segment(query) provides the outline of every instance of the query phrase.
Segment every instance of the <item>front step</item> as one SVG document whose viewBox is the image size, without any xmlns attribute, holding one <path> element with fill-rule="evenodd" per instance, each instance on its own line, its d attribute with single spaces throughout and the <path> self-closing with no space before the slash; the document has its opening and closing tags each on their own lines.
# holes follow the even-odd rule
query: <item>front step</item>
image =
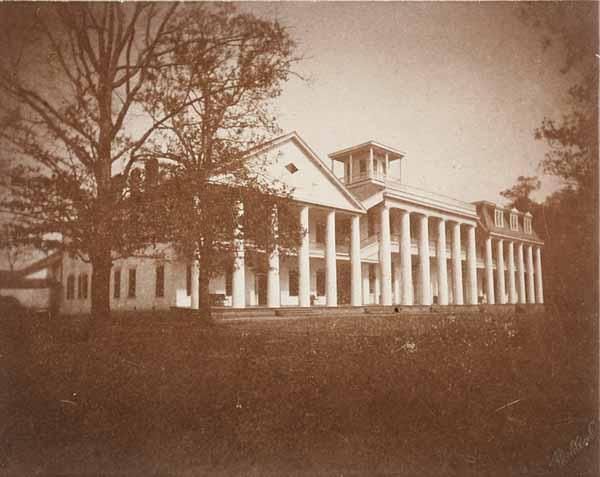
<svg viewBox="0 0 600 477">
<path fill-rule="evenodd" d="M 425 305 L 412 305 L 408 306 L 396 305 L 369 305 L 364 307 L 365 313 L 375 315 L 409 314 L 424 314 L 432 312 L 431 306 Z"/>
</svg>

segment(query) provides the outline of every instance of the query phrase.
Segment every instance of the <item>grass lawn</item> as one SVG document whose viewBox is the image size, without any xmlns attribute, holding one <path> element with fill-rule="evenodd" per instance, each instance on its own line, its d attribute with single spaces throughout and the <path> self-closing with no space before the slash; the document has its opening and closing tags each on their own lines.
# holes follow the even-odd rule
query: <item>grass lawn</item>
<svg viewBox="0 0 600 477">
<path fill-rule="evenodd" d="M 206 324 L 185 319 L 130 316 L 115 323 L 107 333 L 88 341 L 82 340 L 77 324 L 69 321 L 41 322 L 2 328 L 0 443 L 0 475 L 407 475 L 422 476 L 597 475 L 597 329 L 590 319 L 547 314 L 494 318 L 482 315 L 471 317 L 357 317 Z"/>
</svg>

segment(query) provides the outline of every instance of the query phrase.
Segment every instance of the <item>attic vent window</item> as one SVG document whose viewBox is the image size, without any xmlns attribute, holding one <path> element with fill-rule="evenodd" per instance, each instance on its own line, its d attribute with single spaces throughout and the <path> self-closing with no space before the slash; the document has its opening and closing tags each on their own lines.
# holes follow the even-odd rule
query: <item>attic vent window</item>
<svg viewBox="0 0 600 477">
<path fill-rule="evenodd" d="M 285 166 L 285 168 L 292 174 L 293 174 L 297 172 L 299 170 L 294 163 L 290 163 Z"/>
</svg>

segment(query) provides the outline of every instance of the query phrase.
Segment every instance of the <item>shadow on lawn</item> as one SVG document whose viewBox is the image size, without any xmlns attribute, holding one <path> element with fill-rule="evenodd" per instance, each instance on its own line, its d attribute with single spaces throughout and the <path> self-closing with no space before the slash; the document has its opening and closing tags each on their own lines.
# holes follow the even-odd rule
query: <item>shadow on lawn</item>
<svg viewBox="0 0 600 477">
<path fill-rule="evenodd" d="M 198 475 L 328 474 L 332 473 L 422 475 L 597 475 L 597 456 L 591 449 L 597 446 L 597 410 L 596 329 L 592 319 L 551 315 L 489 316 L 328 318 L 206 326 L 190 320 L 156 319 L 149 316 L 118 319 L 106 332 L 86 342 L 80 321 L 16 321 L 2 329 L 4 387 L 0 472 L 7 475 L 51 474 Z"/>
</svg>

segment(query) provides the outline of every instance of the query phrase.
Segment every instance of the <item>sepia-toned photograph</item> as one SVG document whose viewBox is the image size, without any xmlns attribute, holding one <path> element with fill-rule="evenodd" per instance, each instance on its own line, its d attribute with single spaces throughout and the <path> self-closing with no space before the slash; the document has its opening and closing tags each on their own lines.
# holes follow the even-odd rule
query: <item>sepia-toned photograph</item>
<svg viewBox="0 0 600 477">
<path fill-rule="evenodd" d="M 594 1 L 334 2 L 14 2 L 0 3 L 0 476 L 556 476 L 600 476 L 599 319 L 599 3 Z"/>
</svg>

